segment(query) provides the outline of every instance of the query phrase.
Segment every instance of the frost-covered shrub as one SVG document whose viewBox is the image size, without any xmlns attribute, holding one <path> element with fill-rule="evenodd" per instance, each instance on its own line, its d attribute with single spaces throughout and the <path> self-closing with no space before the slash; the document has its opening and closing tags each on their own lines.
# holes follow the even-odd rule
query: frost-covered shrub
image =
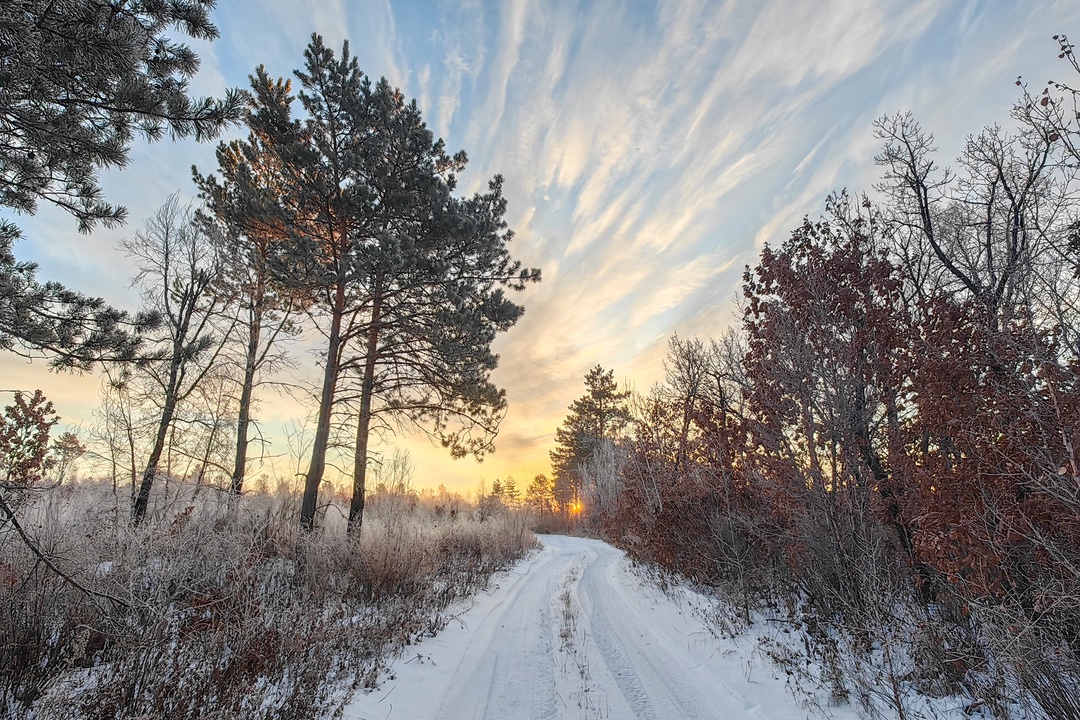
<svg viewBox="0 0 1080 720">
<path fill-rule="evenodd" d="M 128 521 L 127 497 L 114 497 L 111 485 L 89 482 L 43 491 L 23 511 L 21 519 L 53 564 L 96 595 L 86 595 L 44 567 L 14 535 L 0 526 L 0 716 L 25 718 L 279 718 L 319 717 L 333 711 L 353 689 L 374 684 L 389 653 L 441 628 L 445 607 L 485 584 L 491 573 L 521 557 L 536 541 L 512 515 L 482 524 L 465 512 L 439 516 L 422 503 L 409 509 L 392 503 L 373 504 L 358 541 L 345 538 L 345 507 L 332 498 L 320 528 L 307 536 L 297 534 L 296 499 L 287 489 L 232 498 L 223 493 L 201 493 L 192 501 L 193 487 L 173 483 L 173 494 L 149 516 L 161 519 L 133 528 Z"/>
</svg>

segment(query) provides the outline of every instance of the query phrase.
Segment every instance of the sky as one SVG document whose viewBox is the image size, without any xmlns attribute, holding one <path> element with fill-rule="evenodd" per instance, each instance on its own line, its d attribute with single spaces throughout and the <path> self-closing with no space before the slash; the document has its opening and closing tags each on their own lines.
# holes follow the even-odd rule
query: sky
<svg viewBox="0 0 1080 720">
<path fill-rule="evenodd" d="M 363 71 L 374 79 L 384 76 L 419 104 L 426 121 L 452 152 L 464 148 L 471 160 L 458 185 L 465 194 L 481 190 L 495 173 L 504 175 L 514 258 L 543 271 L 543 282 L 514 297 L 527 308 L 521 321 L 494 344 L 502 360 L 493 378 L 508 393 L 509 407 L 492 454 L 482 463 L 453 459 L 421 436 L 387 436 L 378 451 L 408 450 L 415 470 L 414 485 L 473 492 L 479 482 L 514 476 L 520 484 L 549 468 L 547 452 L 571 402 L 584 392 L 583 376 L 595 364 L 614 370 L 616 379 L 643 392 L 660 379 L 669 336 L 714 338 L 739 321 L 735 300 L 745 265 L 753 265 L 763 243 L 781 243 L 805 216 L 818 217 L 830 191 L 872 192 L 878 178 L 872 122 L 883 115 L 910 111 L 937 139 L 941 163 L 950 164 L 966 138 L 991 123 L 1007 126 L 1020 75 L 1036 93 L 1051 79 L 1076 81 L 1050 36 L 1064 32 L 1080 37 L 1080 4 L 1072 0 L 756 0 L 592 1 L 534 0 L 405 2 L 336 0 L 224 0 L 212 15 L 222 34 L 218 41 L 192 43 L 203 63 L 191 87 L 196 95 L 220 95 L 226 87 L 247 86 L 247 76 L 261 63 L 275 76 L 290 76 L 314 31 L 338 52 L 346 38 Z M 190 167 L 214 171 L 213 144 L 136 142 L 128 167 L 101 176 L 107 199 L 129 208 L 127 227 L 80 236 L 71 217 L 43 207 L 36 216 L 13 218 L 25 232 L 15 255 L 40 264 L 39 275 L 133 310 L 139 295 L 130 286 L 133 268 L 116 244 L 139 227 L 173 192 L 194 199 Z M 99 377 L 50 374 L 43 363 L 0 356 L 4 388 L 43 389 L 67 425 L 88 424 L 98 400 Z M 256 413 L 264 435 L 279 440 L 249 472 L 278 476 L 296 471 L 283 438 L 311 410 L 291 398 L 264 394 Z M 315 377 L 315 357 L 297 348 L 298 378 Z"/>
</svg>

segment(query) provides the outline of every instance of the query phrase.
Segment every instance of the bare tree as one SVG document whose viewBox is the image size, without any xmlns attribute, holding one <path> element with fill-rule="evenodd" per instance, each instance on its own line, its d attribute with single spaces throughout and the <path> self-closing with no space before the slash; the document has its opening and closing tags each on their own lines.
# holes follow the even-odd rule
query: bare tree
<svg viewBox="0 0 1080 720">
<path fill-rule="evenodd" d="M 192 208 L 182 206 L 174 194 L 147 223 L 146 228 L 123 241 L 122 249 L 139 264 L 134 284 L 141 289 L 144 304 L 162 316 L 163 328 L 156 340 L 157 355 L 136 366 L 135 376 L 153 391 L 146 396 L 157 409 L 156 431 L 133 505 L 132 518 L 137 525 L 145 517 L 150 495 L 166 443 L 175 424 L 179 405 L 189 399 L 204 379 L 215 367 L 236 324 L 236 317 L 226 314 L 230 302 L 217 286 L 222 262 L 203 225 L 196 221 Z"/>
<path fill-rule="evenodd" d="M 138 416 L 138 403 L 133 399 L 129 384 L 130 368 L 105 364 L 99 393 L 100 403 L 94 412 L 94 420 L 89 428 L 90 449 L 89 456 L 95 463 L 103 463 L 108 469 L 112 482 L 117 512 L 120 506 L 119 493 L 121 485 L 126 485 L 128 498 L 133 504 L 137 490 L 139 454 L 144 443 L 143 432 L 145 428 Z"/>
<path fill-rule="evenodd" d="M 955 172 L 939 167 L 934 158 L 934 139 L 907 113 L 877 120 L 876 134 L 885 144 L 876 161 L 884 167 L 883 180 L 876 187 L 887 196 L 886 220 L 892 225 L 909 280 L 919 286 L 913 294 L 925 298 L 938 290 L 971 298 L 986 311 L 986 319 L 995 329 L 1029 310 L 1039 285 L 1035 270 L 1037 258 L 1046 253 L 1066 216 L 1072 180 L 1057 174 L 1060 156 L 1053 133 L 1042 127 L 1026 126 L 1012 135 L 995 125 L 968 139 Z"/>
<path fill-rule="evenodd" d="M 625 454 L 623 448 L 611 439 L 605 438 L 597 443 L 588 457 L 581 464 L 579 468 L 584 505 L 591 519 L 598 520 L 613 511 L 623 485 L 622 472 Z"/>
</svg>

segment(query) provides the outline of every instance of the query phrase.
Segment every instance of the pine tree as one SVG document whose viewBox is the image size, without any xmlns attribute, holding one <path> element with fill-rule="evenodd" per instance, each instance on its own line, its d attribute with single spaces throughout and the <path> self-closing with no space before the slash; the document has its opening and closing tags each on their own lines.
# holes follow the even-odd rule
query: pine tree
<svg viewBox="0 0 1080 720">
<path fill-rule="evenodd" d="M 304 296 L 308 312 L 326 338 L 316 431 L 301 507 L 301 527 L 312 529 L 319 487 L 324 475 L 342 359 L 353 333 L 348 321 L 366 310 L 365 296 L 356 292 L 358 252 L 357 209 L 366 189 L 362 151 L 371 124 L 369 108 L 363 101 L 370 86 L 345 44 L 340 62 L 316 34 L 305 51 L 305 70 L 294 72 L 302 87 L 298 97 L 307 118 L 301 120 L 292 117 L 295 100 L 288 83 L 273 80 L 261 65 L 251 79 L 254 98 L 247 121 L 263 152 L 272 157 L 259 161 L 261 168 L 276 168 L 277 202 L 262 208 L 265 226 L 284 229 L 288 239 L 275 245 L 271 263 L 276 279 Z"/>
<path fill-rule="evenodd" d="M 466 164 L 464 152 L 450 156 L 425 126 L 415 102 L 410 103 L 384 79 L 373 85 L 361 72 L 346 43 L 338 60 L 316 34 L 305 52 L 305 69 L 296 72 L 306 121 L 291 119 L 292 98 L 260 68 L 253 82 L 257 102 L 249 123 L 281 165 L 279 224 L 291 233 L 276 257 L 278 279 L 306 292 L 312 315 L 327 338 L 317 429 L 301 514 L 302 525 L 311 527 L 335 406 L 351 406 L 356 422 L 350 532 L 362 522 L 371 426 L 377 415 L 426 430 L 457 457 L 488 453 L 505 408 L 505 394 L 489 380 L 498 359 L 489 348 L 497 333 L 511 328 L 524 310 L 504 295 L 539 280 L 539 271 L 523 269 L 506 250 L 512 236 L 503 219 L 506 207 L 499 176 L 490 181 L 488 191 L 464 199 L 453 196 L 457 174 Z"/>
<path fill-rule="evenodd" d="M 505 504 L 512 508 L 517 507 L 520 498 L 520 494 L 515 481 L 512 477 L 508 476 L 503 485 L 503 495 Z"/>
<path fill-rule="evenodd" d="M 540 281 L 540 270 L 527 270 L 511 258 L 506 247 L 512 236 L 502 218 L 507 204 L 501 193 L 502 179 L 498 176 L 490 182 L 488 192 L 465 199 L 452 198 L 453 175 L 442 181 L 435 173 L 418 179 L 379 173 L 375 176 L 403 184 L 386 192 L 406 201 L 377 232 L 378 244 L 367 246 L 367 279 L 371 302 L 363 353 L 345 366 L 361 381 L 358 391 L 359 409 L 355 452 L 353 501 L 350 507 L 350 528 L 361 522 L 367 447 L 371 420 L 378 416 L 428 433 L 457 459 L 471 454 L 478 459 L 493 450 L 493 441 L 506 408 L 505 392 L 489 380 L 498 359 L 490 349 L 496 334 L 512 328 L 525 309 L 506 298 L 504 289 L 519 291 L 529 282 Z M 442 148 L 441 140 L 433 144 L 414 103 L 407 106 L 395 90 L 396 125 L 419 137 L 419 147 Z M 407 168 L 415 160 L 398 158 Z"/>
<path fill-rule="evenodd" d="M 37 278 L 37 264 L 17 261 L 12 251 L 12 236 L 0 237 L 0 348 L 29 358 L 48 357 L 50 365 L 56 369 L 89 370 L 97 360 L 129 361 L 135 359 L 144 333 L 157 327 L 160 319 L 152 313 L 139 313 L 133 316 L 108 306 L 103 299 L 90 297 L 69 289 L 57 282 L 42 282 Z"/>
<path fill-rule="evenodd" d="M 259 133 L 251 132 L 248 138 L 220 144 L 216 152 L 219 176 L 203 176 L 193 167 L 194 179 L 209 212 L 204 220 L 214 226 L 212 236 L 218 240 L 224 265 L 221 282 L 239 305 L 243 358 L 237 414 L 234 459 L 229 491 L 235 495 L 241 493 L 246 469 L 255 392 L 264 372 L 289 361 L 279 346 L 300 331 L 295 319 L 301 307 L 301 298 L 277 281 L 271 263 L 282 244 L 288 241 L 289 233 L 283 226 L 276 208 L 280 198 L 281 160 Z M 276 86 L 265 88 L 270 96 L 289 96 L 292 86 L 287 82 L 278 82 Z"/>
<path fill-rule="evenodd" d="M 581 486 L 581 468 L 604 441 L 614 441 L 631 418 L 627 403 L 630 391 L 620 391 L 614 379 L 614 373 L 597 365 L 585 375 L 586 394 L 573 402 L 569 407 L 570 413 L 564 421 L 563 426 L 556 430 L 556 449 L 550 452 L 554 478 L 554 493 L 556 501 L 564 507 L 579 495 Z"/>
<path fill-rule="evenodd" d="M 128 161 L 128 148 L 137 134 L 154 141 L 167 132 L 174 137 L 210 138 L 241 114 L 243 94 L 230 90 L 223 100 L 195 99 L 188 95 L 188 83 L 200 63 L 192 49 L 174 39 L 177 29 L 195 39 L 212 40 L 219 33 L 208 17 L 215 0 L 150 3 L 118 3 L 105 0 L 8 0 L 0 4 L 0 205 L 22 214 L 33 214 L 43 200 L 75 216 L 80 232 L 89 232 L 99 223 L 112 227 L 124 221 L 126 211 L 105 201 L 98 180 L 99 169 L 124 167 Z M 81 295 L 54 283 L 39 283 L 34 264 L 16 262 L 12 249 L 20 231 L 11 221 L 0 219 L 0 347 L 27 355 L 49 354 L 55 366 L 86 369 L 98 358 L 131 359 L 138 344 L 137 332 L 153 324 L 153 316 L 132 317 L 107 307 L 102 300 Z"/>
<path fill-rule="evenodd" d="M 554 500 L 553 487 L 550 479 L 545 474 L 537 474 L 529 484 L 525 496 L 527 505 L 534 509 L 541 517 L 550 514 L 554 511 Z"/>
</svg>

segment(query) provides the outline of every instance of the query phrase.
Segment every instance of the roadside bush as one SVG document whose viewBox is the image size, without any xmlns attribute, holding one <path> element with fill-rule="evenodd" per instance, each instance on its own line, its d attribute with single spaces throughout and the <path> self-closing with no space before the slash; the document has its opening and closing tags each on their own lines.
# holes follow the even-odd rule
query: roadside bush
<svg viewBox="0 0 1080 720">
<path fill-rule="evenodd" d="M 326 519 L 309 537 L 297 534 L 296 499 L 286 489 L 231 498 L 224 493 L 202 493 L 192 502 L 193 487 L 180 483 L 150 516 L 162 519 L 132 528 L 107 483 L 87 482 L 37 492 L 20 517 L 50 561 L 95 595 L 84 594 L 42 566 L 8 528 L 0 526 L 0 712 L 11 718 L 302 718 L 323 716 L 342 704 L 353 690 L 374 684 L 391 653 L 441 628 L 447 606 L 484 586 L 492 573 L 526 554 L 536 541 L 514 516 L 480 523 L 463 513 L 441 518 L 423 506 L 405 509 L 388 503 L 371 509 L 359 540 L 345 538 L 346 507 L 333 500 L 324 508 Z"/>
</svg>

